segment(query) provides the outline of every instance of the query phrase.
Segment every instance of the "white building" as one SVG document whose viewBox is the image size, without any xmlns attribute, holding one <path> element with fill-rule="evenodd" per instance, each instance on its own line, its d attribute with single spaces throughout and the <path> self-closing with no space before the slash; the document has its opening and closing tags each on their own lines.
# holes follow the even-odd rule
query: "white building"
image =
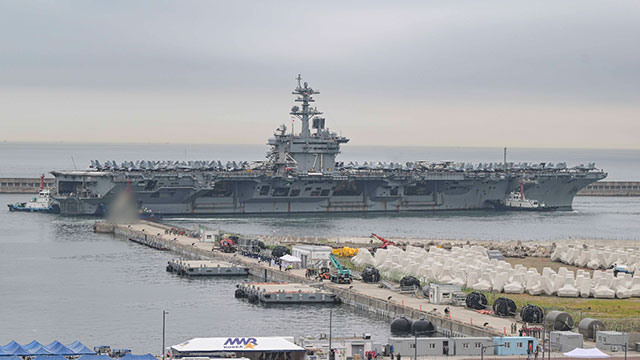
<svg viewBox="0 0 640 360">
<path fill-rule="evenodd" d="M 291 249 L 292 249 L 292 255 L 300 259 L 302 268 L 308 268 L 319 269 L 322 267 L 329 267 L 329 257 L 332 252 L 332 248 L 328 246 L 306 245 L 293 245 Z"/>
<path fill-rule="evenodd" d="M 219 231 L 207 230 L 203 230 L 202 228 L 200 231 L 200 242 L 214 242 L 217 240 Z"/>
<path fill-rule="evenodd" d="M 615 331 L 596 331 L 596 347 L 601 350 L 611 352 L 624 351 L 624 345 L 627 344 L 628 346 L 629 338 L 629 334 Z"/>
<path fill-rule="evenodd" d="M 550 331 L 551 346 L 553 350 L 563 352 L 568 352 L 573 350 L 577 348 L 583 348 L 584 342 L 582 334 L 570 331 Z"/>
<path fill-rule="evenodd" d="M 466 298 L 464 293 L 461 290 L 461 285 L 441 284 L 435 284 L 431 283 L 429 287 L 429 302 L 435 304 L 455 304 L 463 299 L 461 298 Z"/>
</svg>

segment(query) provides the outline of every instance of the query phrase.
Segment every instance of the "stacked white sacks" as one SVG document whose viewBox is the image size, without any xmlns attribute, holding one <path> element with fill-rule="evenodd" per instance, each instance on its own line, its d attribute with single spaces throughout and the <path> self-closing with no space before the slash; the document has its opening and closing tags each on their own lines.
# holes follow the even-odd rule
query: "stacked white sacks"
<svg viewBox="0 0 640 360">
<path fill-rule="evenodd" d="M 631 273 L 640 270 L 640 252 L 636 249 L 615 248 L 611 247 L 604 247 L 585 249 L 580 245 L 573 246 L 561 244 L 557 246 L 555 250 L 551 256 L 551 260 L 570 265 L 574 265 L 580 267 L 586 267 L 592 269 L 605 269 L 611 267 L 615 264 L 620 265 L 626 265 Z"/>
<path fill-rule="evenodd" d="M 512 266 L 504 260 L 488 259 L 486 249 L 480 246 L 455 247 L 450 251 L 433 246 L 427 251 L 421 248 L 409 246 L 404 250 L 393 246 L 386 249 L 378 249 L 373 257 L 365 248 L 352 258 L 353 263 L 360 266 L 374 266 L 379 270 L 383 278 L 398 280 L 404 276 L 414 276 L 424 283 L 433 282 L 455 284 L 482 291 L 492 291 L 510 293 L 528 293 L 532 295 L 542 295 L 568 297 L 622 298 L 631 297 L 640 297 L 640 270 L 633 278 L 627 274 L 620 273 L 614 278 L 613 270 L 595 271 L 592 279 L 589 272 L 579 269 L 575 273 L 562 266 L 557 272 L 546 266 L 541 274 L 534 268 L 528 269 L 521 265 Z M 585 257 L 574 249 L 570 257 Z"/>
</svg>

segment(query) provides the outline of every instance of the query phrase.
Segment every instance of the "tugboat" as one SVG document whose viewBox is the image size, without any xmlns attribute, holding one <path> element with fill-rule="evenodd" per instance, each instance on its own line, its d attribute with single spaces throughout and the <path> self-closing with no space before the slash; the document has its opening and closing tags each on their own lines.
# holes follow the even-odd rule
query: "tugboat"
<svg viewBox="0 0 640 360">
<path fill-rule="evenodd" d="M 141 220 L 154 221 L 158 221 L 162 220 L 162 214 L 155 212 L 152 210 L 145 207 L 142 207 L 139 211 L 139 217 Z"/>
<path fill-rule="evenodd" d="M 44 188 L 44 174 L 42 174 L 40 178 L 40 188 L 38 196 L 27 202 L 17 203 L 7 205 L 10 211 L 31 212 L 56 213 L 60 213 L 60 208 L 54 201 L 51 196 L 50 190 Z"/>
<path fill-rule="evenodd" d="M 502 210 L 516 210 L 539 211 L 549 211 L 555 209 L 551 207 L 547 207 L 545 203 L 537 200 L 531 199 L 526 199 L 524 195 L 524 182 L 520 181 L 520 192 L 514 191 L 509 193 L 506 198 L 503 205 L 499 207 Z"/>
</svg>

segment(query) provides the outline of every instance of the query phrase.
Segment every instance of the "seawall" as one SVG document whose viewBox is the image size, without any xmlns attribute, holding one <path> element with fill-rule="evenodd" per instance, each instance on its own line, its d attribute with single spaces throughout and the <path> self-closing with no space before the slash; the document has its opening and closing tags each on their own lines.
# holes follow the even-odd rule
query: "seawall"
<svg viewBox="0 0 640 360">
<path fill-rule="evenodd" d="M 40 178 L 0 178 L 0 193 L 28 193 L 37 194 L 40 189 Z M 45 178 L 44 183 L 45 188 L 52 189 L 55 185 L 55 179 Z"/>
<path fill-rule="evenodd" d="M 580 190 L 576 195 L 579 196 L 620 196 L 624 197 L 633 196 L 640 196 L 640 181 L 598 181 Z"/>
</svg>

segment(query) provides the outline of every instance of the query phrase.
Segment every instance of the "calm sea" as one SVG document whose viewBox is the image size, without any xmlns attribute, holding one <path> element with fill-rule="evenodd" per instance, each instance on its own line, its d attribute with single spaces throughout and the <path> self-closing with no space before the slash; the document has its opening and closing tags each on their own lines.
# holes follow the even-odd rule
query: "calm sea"
<svg viewBox="0 0 640 360">
<path fill-rule="evenodd" d="M 6 210 L 6 203 L 25 200 L 25 195 L 0 195 L 0 344 L 5 344 L 14 339 L 25 344 L 35 339 L 43 343 L 59 340 L 66 344 L 78 339 L 89 346 L 105 344 L 132 349 L 136 353 L 151 352 L 158 355 L 162 348 L 162 310 L 167 310 L 167 345 L 174 345 L 194 337 L 291 336 L 316 335 L 329 332 L 329 306 L 257 306 L 234 298 L 235 285 L 244 280 L 239 278 L 205 279 L 184 279 L 164 271 L 167 261 L 174 257 L 171 253 L 158 251 L 108 235 L 92 233 L 93 219 L 64 217 L 41 214 L 11 213 Z M 333 330 L 337 337 L 369 333 L 379 340 L 389 336 L 389 322 L 365 313 L 358 313 L 346 305 L 334 307 Z"/>
</svg>

